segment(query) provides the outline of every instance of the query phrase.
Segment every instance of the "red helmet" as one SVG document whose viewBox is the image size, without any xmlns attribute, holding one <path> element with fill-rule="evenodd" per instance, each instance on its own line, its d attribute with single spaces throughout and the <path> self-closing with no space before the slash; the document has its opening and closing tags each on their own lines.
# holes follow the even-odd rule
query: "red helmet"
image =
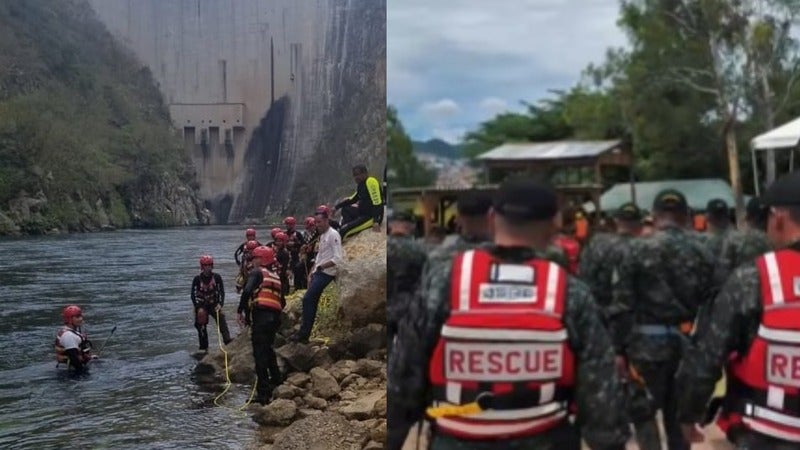
<svg viewBox="0 0 800 450">
<path fill-rule="evenodd" d="M 290 216 L 284 219 L 284 224 L 288 227 L 294 227 L 296 224 L 296 220 L 294 217 Z"/>
<path fill-rule="evenodd" d="M 246 244 L 246 250 L 248 251 L 252 251 L 256 248 L 258 247 L 258 242 L 254 240 L 248 240 Z"/>
<path fill-rule="evenodd" d="M 264 246 L 258 246 L 253 252 L 253 256 L 260 259 L 260 265 L 265 266 L 272 264 L 275 261 L 274 252 L 272 248 Z"/>
<path fill-rule="evenodd" d="M 287 234 L 283 232 L 278 232 L 275 237 L 275 241 L 279 241 L 284 243 L 288 242 L 289 238 Z"/>
<path fill-rule="evenodd" d="M 315 218 L 313 217 L 306 217 L 304 221 L 305 227 L 308 228 L 315 226 Z"/>
<path fill-rule="evenodd" d="M 276 227 L 271 230 L 271 235 L 274 241 L 274 238 L 275 240 L 277 234 L 283 231 L 280 228 Z"/>
<path fill-rule="evenodd" d="M 315 214 L 323 214 L 327 216 L 330 216 L 330 208 L 326 205 L 321 205 L 316 208 Z"/>
<path fill-rule="evenodd" d="M 62 312 L 62 317 L 65 324 L 70 324 L 74 317 L 82 316 L 82 312 L 80 308 L 76 305 L 69 305 L 64 308 Z"/>
<path fill-rule="evenodd" d="M 252 240 L 255 239 L 256 235 L 256 230 L 252 228 L 248 228 L 246 231 L 246 237 L 248 240 Z"/>
<path fill-rule="evenodd" d="M 212 268 L 214 263 L 213 261 L 213 257 L 209 255 L 204 255 L 202 256 L 201 256 L 199 261 L 201 267 L 206 266 L 212 266 Z"/>
</svg>

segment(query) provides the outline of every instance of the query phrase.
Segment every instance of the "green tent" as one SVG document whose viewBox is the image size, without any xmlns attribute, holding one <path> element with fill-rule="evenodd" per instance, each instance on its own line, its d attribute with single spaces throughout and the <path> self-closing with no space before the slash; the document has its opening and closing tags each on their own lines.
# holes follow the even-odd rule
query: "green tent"
<svg viewBox="0 0 800 450">
<path fill-rule="evenodd" d="M 729 184 L 721 179 L 695 179 L 691 180 L 670 180 L 635 183 L 636 204 L 642 209 L 651 210 L 655 196 L 662 190 L 672 188 L 683 193 L 690 207 L 697 212 L 705 211 L 706 205 L 710 200 L 719 198 L 725 201 L 732 209 L 735 205 L 733 192 Z M 629 183 L 618 183 L 601 195 L 600 203 L 602 210 L 607 212 L 616 210 L 624 203 L 631 201 L 631 187 Z"/>
</svg>

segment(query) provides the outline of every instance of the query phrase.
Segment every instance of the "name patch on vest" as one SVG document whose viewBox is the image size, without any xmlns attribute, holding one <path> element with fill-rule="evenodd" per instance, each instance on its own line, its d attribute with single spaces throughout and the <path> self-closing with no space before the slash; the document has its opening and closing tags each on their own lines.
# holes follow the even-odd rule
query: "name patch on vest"
<svg viewBox="0 0 800 450">
<path fill-rule="evenodd" d="M 560 378 L 563 371 L 562 362 L 563 348 L 561 344 L 542 344 L 458 343 L 447 343 L 445 347 L 445 374 L 447 379 L 455 381 L 475 381 L 506 382 L 534 380 L 548 380 Z"/>
<path fill-rule="evenodd" d="M 536 286 L 515 284 L 507 284 L 481 283 L 479 287 L 479 295 L 478 299 L 479 303 L 510 303 L 514 304 L 521 303 L 536 303 L 537 291 Z"/>
<path fill-rule="evenodd" d="M 767 349 L 767 381 L 772 384 L 794 387 L 800 387 L 800 348 L 791 346 L 769 345 Z"/>
</svg>

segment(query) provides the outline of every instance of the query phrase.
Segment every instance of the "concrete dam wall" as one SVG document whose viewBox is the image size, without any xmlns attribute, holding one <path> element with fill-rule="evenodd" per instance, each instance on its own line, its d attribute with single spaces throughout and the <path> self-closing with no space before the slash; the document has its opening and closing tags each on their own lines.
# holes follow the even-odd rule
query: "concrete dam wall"
<svg viewBox="0 0 800 450">
<path fill-rule="evenodd" d="M 365 163 L 375 175 L 381 175 L 386 161 L 385 132 L 386 0 L 89 0 L 98 17 L 119 40 L 150 68 L 168 105 L 174 125 L 180 132 L 196 166 L 201 196 L 217 223 L 235 223 L 272 214 L 308 214 L 316 204 L 331 202 L 354 189 L 350 171 L 352 164 Z"/>
</svg>

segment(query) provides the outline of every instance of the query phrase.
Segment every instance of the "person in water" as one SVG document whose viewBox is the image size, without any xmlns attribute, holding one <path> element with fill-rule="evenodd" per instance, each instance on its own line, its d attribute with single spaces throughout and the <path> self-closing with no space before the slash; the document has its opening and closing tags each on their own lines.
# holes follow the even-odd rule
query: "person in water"
<svg viewBox="0 0 800 450">
<path fill-rule="evenodd" d="M 70 305 L 63 308 L 62 315 L 64 325 L 58 332 L 54 343 L 56 358 L 59 364 L 63 363 L 67 364 L 68 369 L 77 373 L 83 373 L 88 371 L 88 363 L 97 356 L 92 355 L 92 345 L 87 336 L 82 330 L 83 318 L 82 310 L 76 305 Z"/>
<path fill-rule="evenodd" d="M 217 321 L 224 343 L 228 344 L 231 340 L 228 328 L 222 308 L 224 304 L 224 289 L 222 277 L 218 274 L 213 272 L 213 258 L 209 255 L 202 255 L 200 261 L 201 273 L 194 277 L 191 290 L 191 298 L 195 311 L 195 327 L 198 333 L 200 351 L 208 351 L 208 339 L 207 326 L 209 319 L 209 314 L 213 316 Z"/>
</svg>

